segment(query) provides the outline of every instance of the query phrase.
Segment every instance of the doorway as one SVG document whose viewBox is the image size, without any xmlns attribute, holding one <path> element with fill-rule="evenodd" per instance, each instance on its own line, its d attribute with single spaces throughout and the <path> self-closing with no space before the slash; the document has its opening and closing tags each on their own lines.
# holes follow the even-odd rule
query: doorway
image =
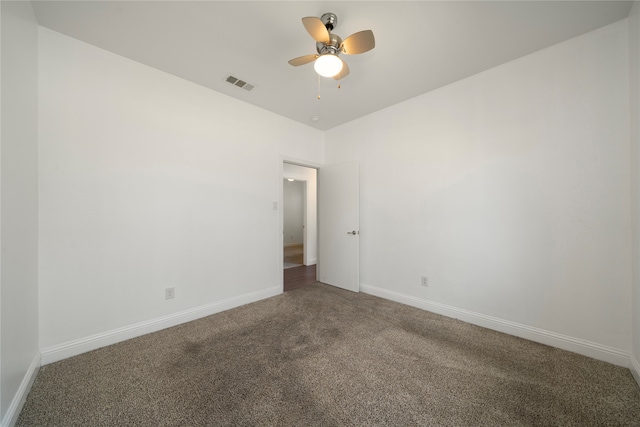
<svg viewBox="0 0 640 427">
<path fill-rule="evenodd" d="M 283 163 L 283 197 L 282 201 L 283 227 L 283 288 L 285 292 L 316 282 L 317 278 L 316 268 L 318 247 L 317 224 L 317 169 L 287 163 Z"/>
</svg>

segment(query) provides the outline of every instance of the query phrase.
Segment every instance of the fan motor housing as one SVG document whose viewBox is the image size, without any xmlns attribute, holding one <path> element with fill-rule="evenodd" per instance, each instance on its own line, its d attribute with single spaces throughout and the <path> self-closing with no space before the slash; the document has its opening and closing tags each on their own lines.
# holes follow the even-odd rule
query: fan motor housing
<svg viewBox="0 0 640 427">
<path fill-rule="evenodd" d="M 342 43 L 342 39 L 338 35 L 334 34 L 329 34 L 330 38 L 330 42 L 326 43 L 317 42 L 316 45 L 317 52 L 320 54 L 329 53 L 338 54 L 340 51 L 340 47 Z"/>
</svg>

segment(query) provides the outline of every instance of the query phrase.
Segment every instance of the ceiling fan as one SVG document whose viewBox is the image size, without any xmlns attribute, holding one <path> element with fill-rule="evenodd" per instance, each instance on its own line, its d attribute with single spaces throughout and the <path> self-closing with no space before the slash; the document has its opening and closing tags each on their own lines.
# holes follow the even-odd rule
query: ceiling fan
<svg viewBox="0 0 640 427">
<path fill-rule="evenodd" d="M 306 30 L 316 41 L 317 54 L 306 55 L 292 59 L 288 63 L 293 66 L 299 66 L 315 61 L 314 68 L 319 75 L 326 77 L 332 77 L 336 80 L 340 80 L 349 74 L 350 70 L 346 62 L 339 58 L 339 54 L 343 53 L 348 55 L 365 53 L 375 47 L 375 40 L 372 30 L 366 30 L 355 33 L 343 40 L 338 35 L 331 33 L 338 23 L 337 16 L 333 13 L 325 13 L 320 18 L 314 17 L 306 17 L 301 19 Z"/>
</svg>

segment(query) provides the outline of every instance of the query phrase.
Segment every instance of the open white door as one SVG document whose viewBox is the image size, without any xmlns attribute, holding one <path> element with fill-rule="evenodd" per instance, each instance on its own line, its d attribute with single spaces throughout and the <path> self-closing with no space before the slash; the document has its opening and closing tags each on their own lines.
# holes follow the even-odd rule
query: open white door
<svg viewBox="0 0 640 427">
<path fill-rule="evenodd" d="M 319 281 L 331 285 L 359 293 L 359 172 L 358 163 L 350 162 L 320 168 L 318 172 L 318 201 L 319 257 L 318 261 Z"/>
</svg>

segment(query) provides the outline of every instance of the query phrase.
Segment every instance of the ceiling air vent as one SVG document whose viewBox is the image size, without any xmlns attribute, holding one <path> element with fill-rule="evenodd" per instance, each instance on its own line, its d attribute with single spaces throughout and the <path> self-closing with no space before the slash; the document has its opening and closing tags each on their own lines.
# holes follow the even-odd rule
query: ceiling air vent
<svg viewBox="0 0 640 427">
<path fill-rule="evenodd" d="M 226 82 L 230 84 L 243 89 L 247 91 L 252 91 L 255 87 L 255 85 L 250 84 L 245 81 L 231 75 L 228 75 L 225 79 Z"/>
</svg>

